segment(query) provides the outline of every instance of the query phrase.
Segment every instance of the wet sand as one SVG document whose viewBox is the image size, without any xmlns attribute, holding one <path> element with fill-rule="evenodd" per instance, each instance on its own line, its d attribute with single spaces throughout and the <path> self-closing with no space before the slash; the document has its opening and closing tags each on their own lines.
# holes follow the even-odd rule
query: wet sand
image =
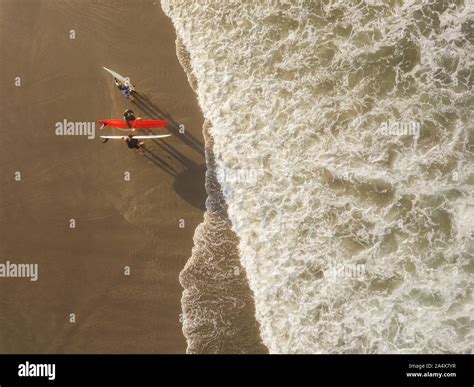
<svg viewBox="0 0 474 387">
<path fill-rule="evenodd" d="M 1 153 L 0 228 L 1 239 L 0 262 L 39 263 L 39 280 L 0 278 L 0 353 L 185 353 L 186 345 L 180 321 L 182 289 L 177 278 L 191 253 L 193 232 L 202 219 L 205 198 L 204 183 L 205 165 L 201 132 L 203 119 L 194 94 L 176 57 L 174 29 L 156 1 L 100 0 L 73 1 L 39 0 L 0 0 L 0 46 L 1 58 L 0 79 L 3 149 Z M 89 140 L 84 136 L 55 136 L 55 123 L 66 119 L 70 121 L 92 121 L 109 118 L 119 118 L 128 107 L 144 118 L 168 117 L 174 123 L 170 130 L 174 136 L 164 141 L 148 143 L 145 157 L 130 151 L 120 142 L 101 143 L 100 139 Z M 140 94 L 135 103 L 130 103 L 118 92 L 103 65 L 131 78 Z M 176 128 L 183 123 L 187 132 L 181 135 Z M 131 276 L 124 276 L 124 266 L 130 266 Z M 68 222 L 74 218 L 77 226 L 71 230 Z M 70 323 L 70 313 L 76 314 L 76 323 Z M 21 86 L 15 86 L 15 77 L 21 77 Z M 103 134 L 121 134 L 108 128 Z M 15 172 L 21 172 L 21 181 L 15 181 Z M 124 181 L 124 172 L 130 172 L 130 181 Z M 75 30 L 75 39 L 70 39 L 70 30 Z M 185 228 L 179 228 L 180 219 L 184 219 Z"/>
</svg>

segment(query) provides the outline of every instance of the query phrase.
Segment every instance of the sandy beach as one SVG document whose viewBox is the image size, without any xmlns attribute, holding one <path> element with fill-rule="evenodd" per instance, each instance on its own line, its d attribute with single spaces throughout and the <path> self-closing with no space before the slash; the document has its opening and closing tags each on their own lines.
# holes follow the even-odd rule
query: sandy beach
<svg viewBox="0 0 474 387">
<path fill-rule="evenodd" d="M 177 277 L 191 254 L 193 231 L 202 220 L 205 198 L 204 181 L 205 165 L 201 131 L 203 119 L 194 94 L 176 57 L 174 29 L 157 2 L 106 0 L 68 1 L 1 0 L 0 4 L 1 108 L 3 142 L 0 201 L 1 262 L 39 264 L 38 282 L 20 278 L 0 279 L 0 353 L 185 353 L 186 345 L 180 321 L 182 290 Z M 100 138 L 89 139 L 85 136 L 56 136 L 55 123 L 63 120 L 85 122 L 121 117 L 128 107 L 144 118 L 166 118 L 172 122 L 170 139 L 155 142 L 147 141 L 145 157 L 129 150 L 120 142 L 101 143 Z M 131 77 L 140 94 L 134 104 L 121 95 L 102 65 Z M 185 134 L 179 134 L 178 125 L 184 125 Z M 105 128 L 104 134 L 121 134 Z M 130 266 L 130 276 L 124 274 L 125 266 Z M 76 322 L 71 322 L 71 313 L 75 315 Z M 123 179 L 128 171 L 130 180 Z M 70 228 L 72 218 L 76 228 Z"/>
<path fill-rule="evenodd" d="M 472 354 L 472 250 L 474 207 L 472 193 L 472 23 L 473 5 L 469 2 L 280 1 L 89 0 L 0 0 L 0 107 L 3 151 L 0 156 L 0 353 L 180 354 Z M 137 118 L 167 120 L 166 127 L 143 122 L 136 135 L 170 135 L 145 139 L 141 153 L 127 148 L 122 137 L 130 132 L 122 119 L 125 109 L 134 109 Z M 125 99 L 105 67 L 130 78 L 137 91 L 134 101 Z M 109 119 L 118 120 L 101 131 L 94 123 Z M 104 144 L 103 135 L 116 136 Z"/>
</svg>

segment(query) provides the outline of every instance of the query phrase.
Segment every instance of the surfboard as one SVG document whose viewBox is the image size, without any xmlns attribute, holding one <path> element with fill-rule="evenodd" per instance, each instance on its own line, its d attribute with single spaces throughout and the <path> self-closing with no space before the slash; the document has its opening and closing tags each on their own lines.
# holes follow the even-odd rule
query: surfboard
<svg viewBox="0 0 474 387">
<path fill-rule="evenodd" d="M 131 128 L 127 125 L 126 120 L 113 119 L 108 120 L 99 120 L 98 123 L 107 125 L 112 128 L 123 129 L 149 129 L 156 128 L 165 127 L 169 125 L 169 122 L 162 120 L 134 120 L 130 121 L 131 125 Z"/>
<path fill-rule="evenodd" d="M 128 77 L 125 77 L 118 73 L 105 67 L 103 67 L 103 69 L 110 73 L 110 74 L 120 82 L 130 87 L 131 91 L 135 91 L 135 88 Z"/>
<path fill-rule="evenodd" d="M 146 135 L 140 136 L 132 136 L 132 138 L 137 139 L 141 139 L 160 138 L 164 138 L 169 137 L 172 135 L 170 134 L 166 134 L 162 135 L 152 135 L 144 136 Z M 101 138 L 110 139 L 124 139 L 129 137 L 127 136 L 100 136 Z"/>
</svg>

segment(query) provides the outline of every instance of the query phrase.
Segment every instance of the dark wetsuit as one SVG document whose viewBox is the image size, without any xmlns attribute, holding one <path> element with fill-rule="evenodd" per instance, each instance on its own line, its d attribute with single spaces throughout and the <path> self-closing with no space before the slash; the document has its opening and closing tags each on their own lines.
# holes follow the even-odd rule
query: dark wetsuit
<svg viewBox="0 0 474 387">
<path fill-rule="evenodd" d="M 136 119 L 135 115 L 133 111 L 129 109 L 124 112 L 124 118 L 129 128 L 132 128 L 131 121 L 137 120 Z"/>
<path fill-rule="evenodd" d="M 129 141 L 128 139 L 127 144 L 128 148 L 133 149 L 139 149 L 140 147 L 139 140 L 134 138 L 130 138 L 129 136 Z"/>
</svg>

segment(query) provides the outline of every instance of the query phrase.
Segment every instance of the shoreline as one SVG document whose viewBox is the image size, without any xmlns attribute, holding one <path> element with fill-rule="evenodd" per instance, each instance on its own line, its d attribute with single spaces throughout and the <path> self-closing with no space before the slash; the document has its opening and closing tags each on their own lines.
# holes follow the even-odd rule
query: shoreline
<svg viewBox="0 0 474 387">
<path fill-rule="evenodd" d="M 194 245 L 191 256 L 180 274 L 180 283 L 184 289 L 181 302 L 183 313 L 183 332 L 188 343 L 187 353 L 193 354 L 204 353 L 232 353 L 265 354 L 269 351 L 261 340 L 260 327 L 256 319 L 253 293 L 249 286 L 245 270 L 241 264 L 239 252 L 239 238 L 232 229 L 232 225 L 227 213 L 227 206 L 219 183 L 216 176 L 213 147 L 213 140 L 209 130 L 212 124 L 206 119 L 203 126 L 207 170 L 205 180 L 207 199 L 203 222 L 196 228 L 193 239 Z M 189 53 L 178 35 L 176 42 L 176 51 L 178 59 L 186 74 L 191 87 L 197 95 L 197 83 L 190 64 Z"/>
</svg>

